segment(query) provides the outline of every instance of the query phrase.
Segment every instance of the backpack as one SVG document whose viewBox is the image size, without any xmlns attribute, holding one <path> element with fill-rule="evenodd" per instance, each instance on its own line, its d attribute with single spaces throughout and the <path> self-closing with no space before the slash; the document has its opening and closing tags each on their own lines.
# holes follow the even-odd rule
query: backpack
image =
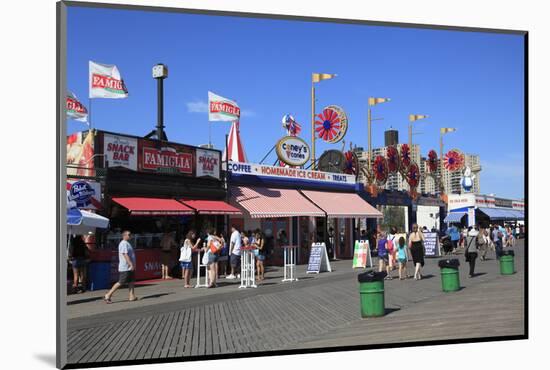
<svg viewBox="0 0 550 370">
<path fill-rule="evenodd" d="M 394 247 L 393 243 L 393 239 L 387 239 L 387 248 L 390 254 L 393 253 Z"/>
</svg>

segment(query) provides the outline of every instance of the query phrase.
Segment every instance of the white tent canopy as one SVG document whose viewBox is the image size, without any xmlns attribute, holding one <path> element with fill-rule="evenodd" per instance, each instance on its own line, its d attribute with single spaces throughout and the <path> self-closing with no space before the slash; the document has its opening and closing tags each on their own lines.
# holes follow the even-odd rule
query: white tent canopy
<svg viewBox="0 0 550 370">
<path fill-rule="evenodd" d="M 68 234 L 77 235 L 84 235 L 95 231 L 96 228 L 108 228 L 109 224 L 109 219 L 107 218 L 91 212 L 83 210 L 79 210 L 81 215 L 80 219 L 75 220 L 74 217 L 72 223 L 68 222 L 67 226 L 67 230 Z"/>
</svg>

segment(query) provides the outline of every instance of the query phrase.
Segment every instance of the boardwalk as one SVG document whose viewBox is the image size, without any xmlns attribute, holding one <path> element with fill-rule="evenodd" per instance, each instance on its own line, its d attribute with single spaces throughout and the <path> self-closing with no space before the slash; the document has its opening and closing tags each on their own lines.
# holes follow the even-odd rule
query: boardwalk
<svg viewBox="0 0 550 370">
<path fill-rule="evenodd" d="M 466 267 L 461 256 L 461 292 L 441 293 L 437 259 L 427 260 L 424 280 L 387 281 L 385 286 L 387 314 L 384 318 L 360 319 L 358 288 L 356 278 L 357 272 L 350 269 L 351 261 L 339 261 L 333 264 L 334 272 L 306 276 L 302 265 L 298 283 L 280 284 L 280 271 L 270 272 L 264 285 L 254 290 L 239 290 L 235 281 L 216 289 L 183 289 L 180 281 L 159 282 L 138 288 L 137 292 L 143 299 L 137 303 L 122 302 L 107 306 L 99 300 L 102 292 L 94 292 L 70 297 L 69 316 L 68 359 L 70 363 L 150 359 L 292 349 L 386 343 L 523 334 L 523 246 L 515 246 L 517 274 L 510 276 L 499 276 L 496 260 L 478 262 L 478 277 L 467 279 Z M 126 292 L 121 292 L 114 298 L 123 301 Z"/>
</svg>

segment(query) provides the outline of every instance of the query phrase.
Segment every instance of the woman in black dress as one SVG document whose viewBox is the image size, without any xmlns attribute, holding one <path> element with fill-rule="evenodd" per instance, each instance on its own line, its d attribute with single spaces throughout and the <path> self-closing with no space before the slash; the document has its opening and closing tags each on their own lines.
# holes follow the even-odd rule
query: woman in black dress
<svg viewBox="0 0 550 370">
<path fill-rule="evenodd" d="M 418 228 L 418 224 L 413 224 L 412 231 L 409 236 L 409 246 L 415 267 L 414 279 L 419 280 L 422 278 L 421 269 L 424 265 L 424 237 L 422 233 Z"/>
</svg>

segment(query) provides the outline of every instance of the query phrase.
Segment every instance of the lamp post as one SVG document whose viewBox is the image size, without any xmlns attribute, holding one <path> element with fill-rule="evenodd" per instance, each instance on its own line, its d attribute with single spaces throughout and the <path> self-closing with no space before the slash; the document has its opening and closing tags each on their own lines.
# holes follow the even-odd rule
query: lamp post
<svg viewBox="0 0 550 370">
<path fill-rule="evenodd" d="M 381 118 L 372 119 L 371 107 L 377 104 L 391 101 L 391 98 L 382 98 L 368 97 L 368 114 L 367 118 L 368 124 L 368 168 L 370 169 L 372 162 L 372 121 L 377 120 L 381 120 Z"/>
<path fill-rule="evenodd" d="M 443 157 L 443 135 L 447 133 L 456 131 L 456 128 L 440 128 L 440 176 L 439 176 L 441 184 L 441 185 L 444 192 L 445 188 L 443 181 L 443 173 L 444 167 L 443 162 L 444 164 Z"/>
<path fill-rule="evenodd" d="M 411 151 L 412 151 L 412 126 L 413 122 L 414 122 L 421 119 L 428 118 L 428 115 L 410 114 L 409 116 L 408 135 L 408 144 Z"/>
<path fill-rule="evenodd" d="M 316 141 L 315 134 L 315 89 L 314 84 L 319 82 L 323 80 L 331 79 L 337 76 L 336 74 L 316 73 L 312 73 L 311 99 L 311 159 L 311 166 L 312 170 L 316 170 L 315 145 L 315 139 Z"/>
</svg>

